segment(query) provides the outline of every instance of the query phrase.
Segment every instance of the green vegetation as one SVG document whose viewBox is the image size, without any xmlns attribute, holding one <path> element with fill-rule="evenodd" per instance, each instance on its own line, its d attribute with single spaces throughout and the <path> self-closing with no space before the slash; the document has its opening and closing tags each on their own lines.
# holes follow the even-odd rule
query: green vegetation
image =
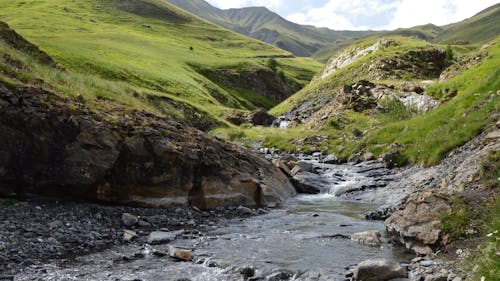
<svg viewBox="0 0 500 281">
<path fill-rule="evenodd" d="M 305 57 L 311 56 L 320 49 L 331 44 L 338 44 L 346 40 L 357 39 L 365 37 L 372 34 L 379 34 L 383 32 L 365 31 L 336 31 L 324 28 L 318 28 L 311 26 L 300 25 L 289 21 L 263 7 L 253 7 L 238 9 L 222 10 L 214 7 L 203 0 L 166 0 L 169 2 L 181 8 L 216 24 L 239 33 L 261 40 L 279 47 L 292 53 L 297 56 Z"/>
<path fill-rule="evenodd" d="M 500 188 L 500 151 L 491 151 L 481 162 L 479 166 L 480 169 L 479 172 L 480 179 L 483 181 L 486 188 Z"/>
<path fill-rule="evenodd" d="M 196 70 L 196 66 L 214 69 L 227 69 L 231 71 L 254 71 L 258 69 L 266 69 L 265 60 L 259 57 L 290 56 L 287 52 L 258 41 L 250 39 L 201 20 L 161 0 L 119 1 L 110 0 L 94 1 L 41 1 L 29 0 L 23 1 L 7 0 L 2 2 L 0 18 L 22 35 L 45 51 L 68 71 L 62 71 L 43 66 L 36 66 L 35 73 L 26 72 L 17 76 L 37 76 L 63 93 L 75 97 L 80 94 L 91 106 L 98 99 L 121 103 L 133 108 L 144 109 L 171 116 L 181 120 L 193 119 L 193 113 L 197 112 L 205 118 L 217 120 L 222 124 L 226 122 L 219 117 L 229 108 L 251 109 L 259 99 L 259 94 L 249 89 L 222 88 Z M 276 58 L 279 63 L 294 65 L 299 71 L 283 67 L 286 76 L 292 81 L 304 84 L 321 66 L 313 60 L 288 58 L 284 59 Z"/>
<path fill-rule="evenodd" d="M 487 280 L 497 280 L 500 273 L 500 260 L 498 257 L 498 250 L 500 246 L 500 218 L 498 215 L 500 212 L 500 198 L 498 195 L 489 202 L 479 208 L 480 211 L 472 212 L 476 214 L 476 219 L 469 224 L 478 230 L 478 234 L 474 235 L 481 243 L 475 249 L 471 249 L 471 253 L 460 265 L 464 271 L 470 273 L 468 280 L 479 280 L 483 277 Z M 458 228 L 454 230 L 458 232 Z"/>
<path fill-rule="evenodd" d="M 343 111 L 331 116 L 327 122 L 302 125 L 286 130 L 275 128 L 254 128 L 245 132 L 247 138 L 261 141 L 264 145 L 292 152 L 313 150 L 326 148 L 340 158 L 346 159 L 354 153 L 366 151 L 379 155 L 388 151 L 395 145 L 400 152 L 400 162 L 427 165 L 434 165 L 442 159 L 454 148 L 464 144 L 492 124 L 490 117 L 500 112 L 500 97 L 498 93 L 500 86 L 500 46 L 494 43 L 488 50 L 489 55 L 477 66 L 463 72 L 451 79 L 441 83 L 436 83 L 426 90 L 426 94 L 435 95 L 440 92 L 455 92 L 454 96 L 430 112 L 423 114 L 408 108 L 404 109 L 396 102 L 386 101 L 387 112 L 367 115 L 361 112 Z M 335 88 L 358 79 L 369 78 L 362 68 L 365 62 L 417 48 L 426 48 L 428 44 L 417 40 L 405 39 L 397 47 L 373 53 L 338 71 L 324 80 L 313 83 L 272 110 L 272 114 L 279 115 L 296 105 L 322 94 L 330 95 Z M 322 141 L 309 145 L 305 140 L 323 136 Z M 212 133 L 223 137 L 230 129 L 218 129 Z M 353 133 L 356 130 L 367 133 L 360 137 Z M 397 83 L 397 81 L 381 81 L 385 83 Z M 459 50 L 459 53 L 471 51 Z"/>
</svg>

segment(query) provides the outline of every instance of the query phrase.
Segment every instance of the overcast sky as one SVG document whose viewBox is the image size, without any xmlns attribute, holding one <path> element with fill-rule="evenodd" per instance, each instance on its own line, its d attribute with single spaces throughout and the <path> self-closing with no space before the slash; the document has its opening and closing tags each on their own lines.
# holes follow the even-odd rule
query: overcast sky
<svg viewBox="0 0 500 281">
<path fill-rule="evenodd" d="M 306 1 L 294 0 L 207 0 L 213 5 L 220 8 L 236 8 L 254 6 L 264 6 L 293 22 L 340 30 L 393 29 L 401 27 L 410 27 L 430 23 L 442 25 L 463 20 L 498 2 L 498 0 L 310 0 Z"/>
</svg>

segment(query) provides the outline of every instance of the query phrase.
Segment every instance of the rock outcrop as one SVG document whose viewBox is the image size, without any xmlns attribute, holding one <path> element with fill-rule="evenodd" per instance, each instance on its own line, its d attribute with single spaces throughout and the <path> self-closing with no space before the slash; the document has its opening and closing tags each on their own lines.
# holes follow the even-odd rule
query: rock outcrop
<svg viewBox="0 0 500 281">
<path fill-rule="evenodd" d="M 0 160 L 0 194 L 23 196 L 33 194 L 134 204 L 152 206 L 196 206 L 200 208 L 214 208 L 219 206 L 236 205 L 258 206 L 280 201 L 293 195 L 295 190 L 285 175 L 270 163 L 251 152 L 233 145 L 221 142 L 194 128 L 142 111 L 130 110 L 110 104 L 91 110 L 83 105 L 42 89 L 2 83 L 0 87 Z"/>
<path fill-rule="evenodd" d="M 444 214 L 451 210 L 450 198 L 444 194 L 429 190 L 424 192 L 418 196 L 409 198 L 405 204 L 398 210 L 393 213 L 385 222 L 387 230 L 395 236 L 398 240 L 409 248 L 420 254 L 429 254 L 429 247 L 437 246 L 441 238 L 441 220 Z"/>
</svg>

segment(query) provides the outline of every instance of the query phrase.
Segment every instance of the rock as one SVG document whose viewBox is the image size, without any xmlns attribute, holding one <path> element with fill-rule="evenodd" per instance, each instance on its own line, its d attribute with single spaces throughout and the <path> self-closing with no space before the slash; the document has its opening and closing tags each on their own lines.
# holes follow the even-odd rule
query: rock
<svg viewBox="0 0 500 281">
<path fill-rule="evenodd" d="M 326 164 L 338 164 L 339 162 L 338 158 L 337 158 L 336 154 L 330 154 L 328 155 L 324 158 L 322 162 Z"/>
<path fill-rule="evenodd" d="M 157 244 L 168 243 L 176 239 L 178 232 L 173 232 L 157 231 L 153 231 L 155 232 L 151 232 L 147 238 L 147 242 L 150 244 Z"/>
<path fill-rule="evenodd" d="M 303 177 L 295 176 L 290 179 L 295 188 L 296 192 L 300 194 L 319 194 L 321 191 L 318 187 L 311 184 L 304 180 L 303 181 Z M 303 176 L 303 174 L 300 175 Z"/>
<path fill-rule="evenodd" d="M 400 242 L 411 248 L 418 249 L 414 246 L 434 246 L 439 243 L 441 231 L 441 219 L 443 214 L 451 210 L 450 199 L 448 196 L 433 190 L 428 190 L 415 197 L 411 197 L 384 222 L 388 232 L 396 236 Z"/>
<path fill-rule="evenodd" d="M 361 162 L 362 161 L 362 157 L 360 153 L 357 153 L 352 155 L 348 158 L 348 162 L 352 164 L 357 164 Z"/>
<path fill-rule="evenodd" d="M 355 280 L 362 281 L 384 281 L 399 278 L 406 278 L 408 274 L 407 273 L 406 269 L 402 267 L 399 263 L 385 259 L 371 259 L 362 262 L 355 267 L 353 279 Z"/>
<path fill-rule="evenodd" d="M 55 221 L 48 223 L 48 227 L 51 228 L 58 228 L 64 226 L 64 223 L 60 220 L 55 220 Z"/>
<path fill-rule="evenodd" d="M 253 215 L 253 211 L 249 208 L 243 206 L 239 206 L 236 210 L 237 210 L 238 214 L 245 216 L 249 216 Z"/>
<path fill-rule="evenodd" d="M 128 213 L 123 213 L 122 216 L 122 221 L 123 225 L 128 226 L 128 227 L 131 226 L 135 225 L 139 220 L 139 217 L 135 215 Z"/>
<path fill-rule="evenodd" d="M 254 111 L 250 113 L 249 120 L 250 118 L 252 124 L 255 125 L 267 126 L 271 126 L 276 118 L 268 113 L 266 110 L 261 108 Z"/>
<path fill-rule="evenodd" d="M 500 129 L 500 121 L 499 119 L 496 123 L 496 128 L 499 129 Z"/>
<path fill-rule="evenodd" d="M 250 278 L 254 276 L 256 271 L 255 267 L 249 266 L 238 269 L 240 273 L 245 279 L 246 279 Z"/>
<path fill-rule="evenodd" d="M 180 249 L 172 246 L 169 246 L 169 248 L 168 252 L 170 257 L 178 259 L 184 261 L 191 261 L 193 257 L 192 252 L 191 250 Z"/>
<path fill-rule="evenodd" d="M 281 169 L 285 174 L 290 175 L 290 170 L 283 160 L 279 159 L 273 159 L 272 161 L 273 165 Z"/>
<path fill-rule="evenodd" d="M 292 177 L 298 174 L 302 171 L 302 169 L 299 165 L 295 165 L 291 170 L 290 172 L 290 176 L 292 176 Z"/>
<path fill-rule="evenodd" d="M 425 89 L 418 84 L 413 82 L 406 81 L 400 84 L 401 91 L 402 90 L 405 92 L 413 92 L 419 94 L 423 93 Z"/>
<path fill-rule="evenodd" d="M 128 242 L 132 240 L 137 237 L 137 233 L 131 230 L 124 230 L 123 235 L 123 241 Z"/>
<path fill-rule="evenodd" d="M 380 246 L 382 242 L 381 241 L 380 239 L 381 235 L 378 231 L 364 231 L 366 232 L 361 232 L 352 234 L 351 239 L 352 240 L 360 244 L 371 246 Z"/>
<path fill-rule="evenodd" d="M 313 172 L 313 164 L 308 162 L 303 161 L 299 161 L 298 163 L 297 161 L 297 166 L 299 166 L 301 170 L 301 171 L 306 172 Z"/>
<path fill-rule="evenodd" d="M 395 149 L 388 152 L 381 155 L 380 154 L 379 161 L 383 163 L 383 165 L 387 168 L 393 168 L 397 166 L 398 164 L 398 157 L 399 157 L 401 152 L 397 149 Z"/>
<path fill-rule="evenodd" d="M 448 274 L 446 273 L 439 273 L 437 274 L 432 274 L 428 275 L 425 277 L 425 281 L 447 281 L 448 279 Z"/>
<path fill-rule="evenodd" d="M 67 198 L 154 207 L 187 207 L 194 206 L 204 209 L 212 209 L 222 206 L 262 206 L 272 203 L 279 203 L 294 195 L 295 191 L 288 179 L 280 170 L 254 152 L 232 144 L 220 141 L 197 129 L 186 124 L 181 124 L 170 118 L 161 117 L 143 110 L 134 110 L 114 104 L 104 113 L 111 118 L 97 118 L 95 112 L 67 97 L 41 88 L 26 86 L 14 86 L 4 87 L 0 81 L 0 146 L 0 157 L 4 160 L 0 168 L 0 194 L 12 189 L 16 194 L 50 195 L 55 198 Z M 209 125 L 199 124 L 200 128 L 209 129 Z M 161 104 L 171 100 L 158 100 Z M 12 102 L 13 98 L 23 102 Z"/>
<path fill-rule="evenodd" d="M 368 162 L 366 161 L 371 161 L 376 159 L 373 153 L 368 152 L 364 154 L 363 157 L 363 161 Z"/>
</svg>

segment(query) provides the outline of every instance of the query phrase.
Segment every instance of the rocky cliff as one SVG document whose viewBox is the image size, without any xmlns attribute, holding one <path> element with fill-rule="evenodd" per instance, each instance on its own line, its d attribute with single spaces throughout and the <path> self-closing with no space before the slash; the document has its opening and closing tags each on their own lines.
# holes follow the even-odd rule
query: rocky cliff
<svg viewBox="0 0 500 281">
<path fill-rule="evenodd" d="M 284 174 L 265 160 L 244 149 L 219 141 L 196 129 L 143 111 L 135 111 L 120 107 L 107 105 L 107 109 L 91 110 L 83 105 L 40 88 L 7 84 L 3 81 L 0 85 L 0 144 L 0 190 L 2 194 L 22 196 L 33 194 L 75 199 L 99 200 L 115 203 L 129 203 L 150 206 L 196 206 L 200 208 L 213 208 L 218 206 L 237 205 L 255 206 L 276 203 L 293 195 L 295 191 Z"/>
</svg>

